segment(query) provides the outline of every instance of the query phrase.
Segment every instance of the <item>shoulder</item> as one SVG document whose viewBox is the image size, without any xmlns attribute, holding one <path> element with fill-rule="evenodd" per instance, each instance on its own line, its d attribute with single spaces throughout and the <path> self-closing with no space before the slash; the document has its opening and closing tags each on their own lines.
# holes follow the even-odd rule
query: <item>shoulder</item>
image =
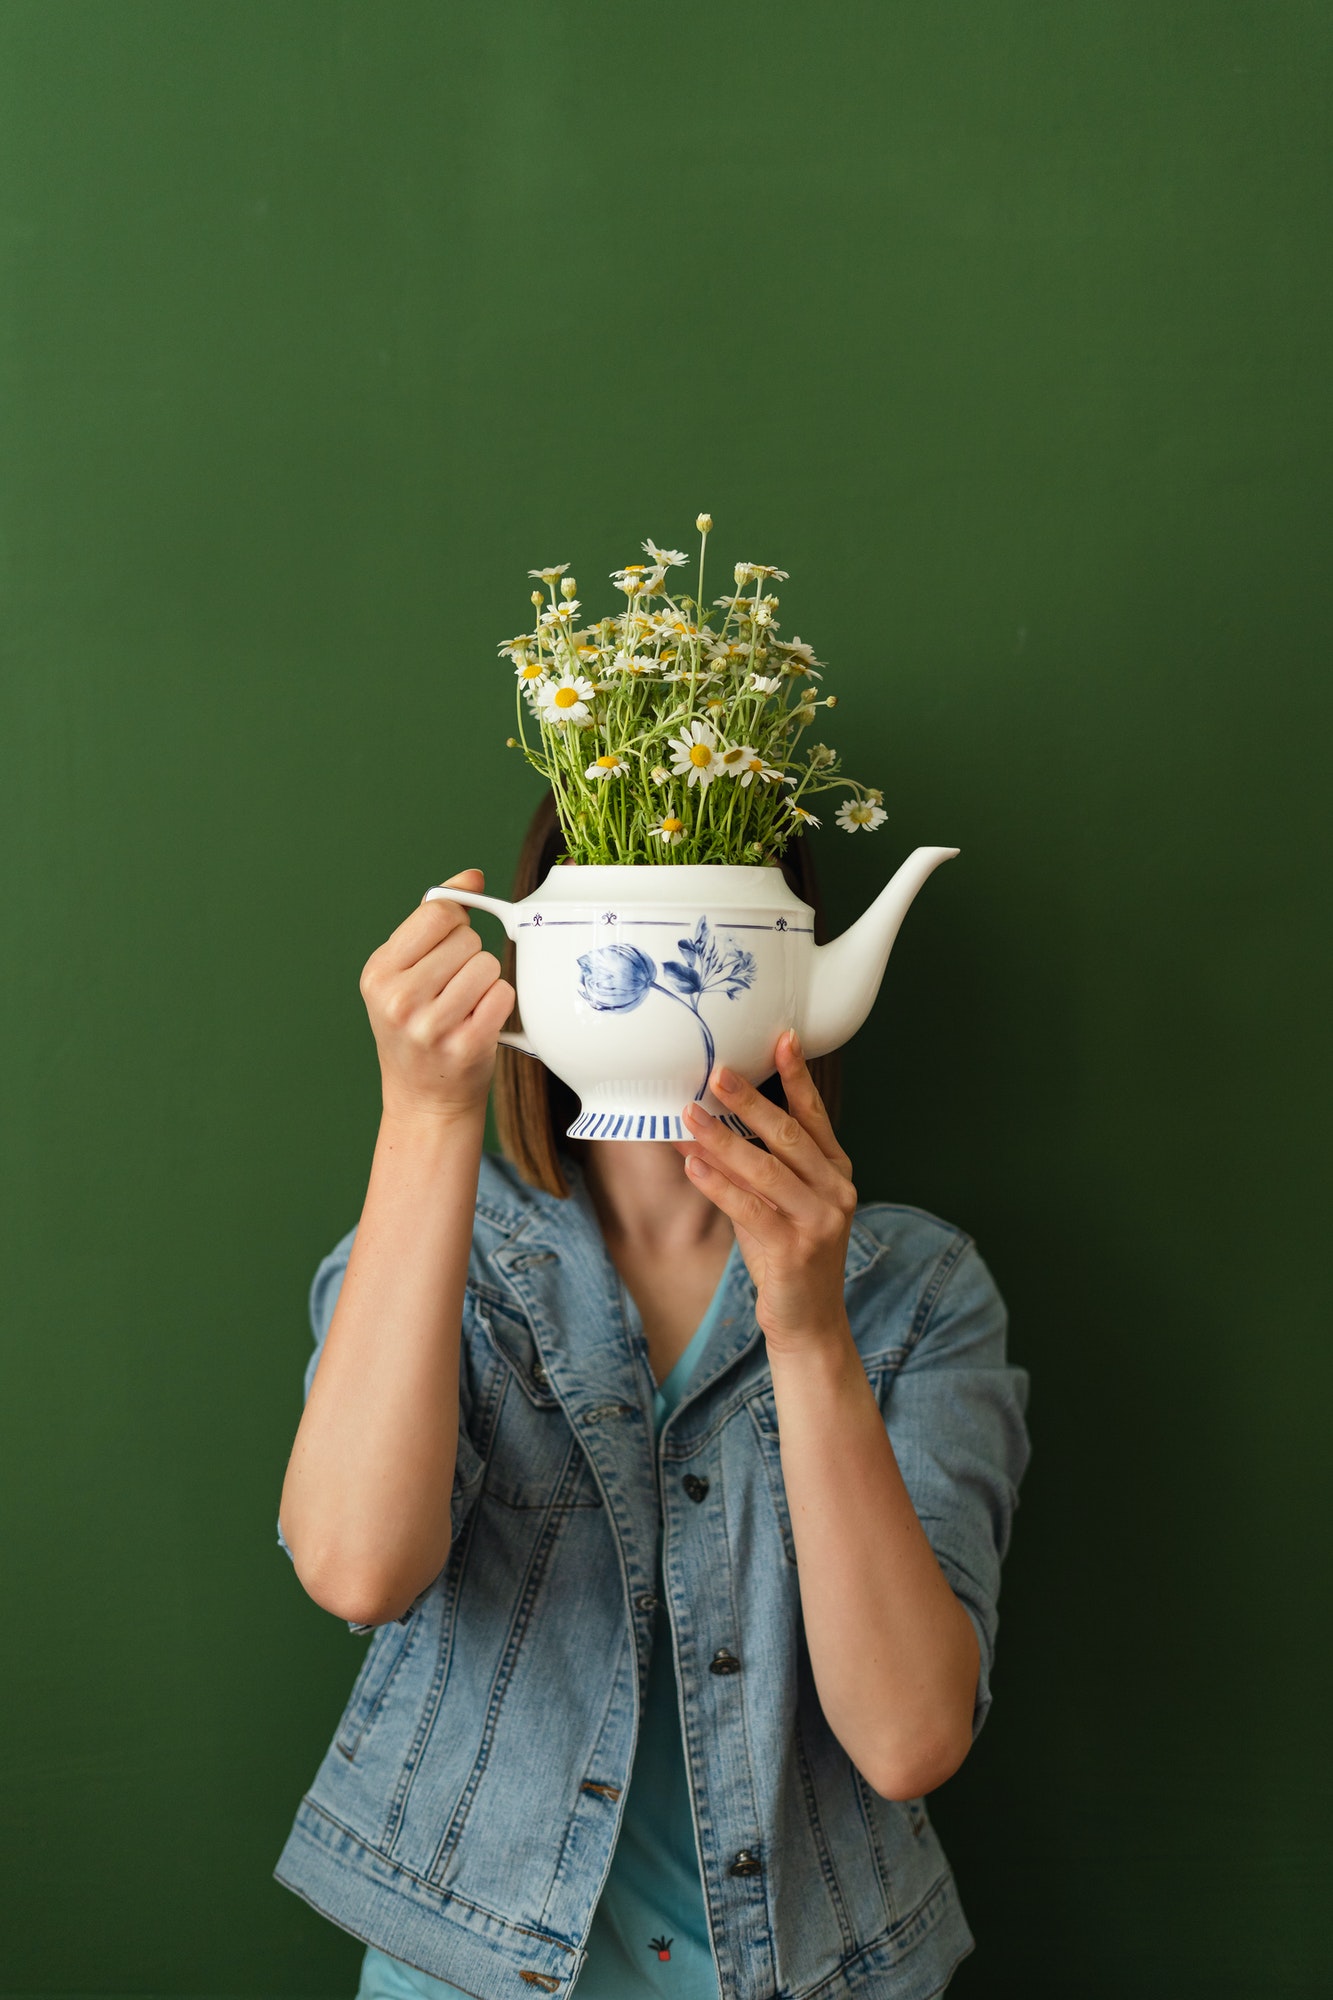
<svg viewBox="0 0 1333 2000">
<path fill-rule="evenodd" d="M 901 1348 L 913 1347 L 942 1313 L 957 1309 L 965 1298 L 969 1309 L 981 1308 L 1002 1318 L 1004 1310 L 996 1284 L 967 1230 L 919 1207 L 878 1201 L 857 1206 L 847 1260 L 848 1304 L 859 1346 L 865 1346 L 865 1336 Z"/>
<path fill-rule="evenodd" d="M 570 1199 L 555 1196 L 527 1184 L 512 1163 L 500 1154 L 484 1151 L 480 1163 L 476 1204 L 477 1229 L 507 1236 L 538 1218 L 551 1217 L 568 1210 Z"/>
<path fill-rule="evenodd" d="M 310 1315 L 317 1337 L 322 1337 L 322 1331 L 326 1331 L 347 1266 L 356 1233 L 354 1225 L 319 1262 L 311 1283 L 309 1295 Z"/>
</svg>

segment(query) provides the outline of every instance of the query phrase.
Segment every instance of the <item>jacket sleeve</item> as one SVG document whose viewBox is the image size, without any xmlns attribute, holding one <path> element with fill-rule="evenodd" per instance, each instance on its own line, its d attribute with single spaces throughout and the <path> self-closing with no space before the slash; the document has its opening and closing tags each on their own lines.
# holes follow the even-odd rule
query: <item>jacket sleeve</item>
<svg viewBox="0 0 1333 2000">
<path fill-rule="evenodd" d="M 925 1290 L 905 1362 L 888 1380 L 884 1398 L 886 1424 L 903 1478 L 941 1569 L 972 1621 L 979 1643 L 980 1669 L 972 1726 L 974 1743 L 990 1708 L 1002 1560 L 1007 1552 L 1019 1486 L 1032 1450 L 1025 1421 L 1030 1382 L 1028 1372 L 1006 1359 L 1007 1314 L 994 1280 L 971 1241 L 963 1239 L 942 1277 L 938 1266 Z"/>
<path fill-rule="evenodd" d="M 304 1373 L 303 1399 L 308 1399 L 340 1292 L 356 1232 L 353 1228 L 318 1265 L 309 1292 L 309 1313 L 314 1345 Z M 478 1491 L 485 1464 L 476 1449 L 470 1433 L 471 1401 L 469 1374 L 464 1351 L 460 1368 L 458 1440 L 451 1503 L 451 1543 L 456 1540 Z M 397 1623 L 406 1623 L 434 1583 L 421 1592 Z M 347 1620 L 349 1630 L 361 1635 L 376 1628 Z M 279 1520 L 277 1528 L 278 1545 L 291 1557 Z"/>
</svg>

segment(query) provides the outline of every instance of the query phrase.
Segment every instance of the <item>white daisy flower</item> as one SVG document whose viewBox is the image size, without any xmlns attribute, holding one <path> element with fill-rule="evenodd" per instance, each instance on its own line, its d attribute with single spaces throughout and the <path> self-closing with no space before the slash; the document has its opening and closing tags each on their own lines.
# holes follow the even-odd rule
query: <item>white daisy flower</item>
<svg viewBox="0 0 1333 2000">
<path fill-rule="evenodd" d="M 794 777 L 786 775 L 779 770 L 766 764 L 758 754 L 752 752 L 750 757 L 738 774 L 742 788 L 747 788 L 754 782 L 795 784 Z"/>
<path fill-rule="evenodd" d="M 598 756 L 585 772 L 585 777 L 591 780 L 603 780 L 627 775 L 629 767 L 626 761 L 618 752 L 607 752 Z"/>
<path fill-rule="evenodd" d="M 672 768 L 675 775 L 685 777 L 688 785 L 696 785 L 705 788 L 722 769 L 715 733 L 708 724 L 696 721 L 690 723 L 666 746 L 673 760 Z"/>
<path fill-rule="evenodd" d="M 538 689 L 538 699 L 543 721 L 552 724 L 581 723 L 590 720 L 587 703 L 594 698 L 595 688 L 585 677 L 566 674 L 557 682 L 548 681 Z"/>
<path fill-rule="evenodd" d="M 838 825 L 850 833 L 860 829 L 875 830 L 888 816 L 882 807 L 869 801 L 848 800 L 839 807 L 836 816 Z"/>
<path fill-rule="evenodd" d="M 557 566 L 551 566 L 541 569 L 533 569 L 528 572 L 529 577 L 538 579 L 549 584 L 553 583 L 566 573 L 569 567 L 568 562 Z"/>
<path fill-rule="evenodd" d="M 658 838 L 665 844 L 679 844 L 683 837 L 685 823 L 679 818 L 669 813 L 648 829 L 649 837 Z"/>
<path fill-rule="evenodd" d="M 724 774 L 738 778 L 756 757 L 757 753 L 752 746 L 742 744 L 724 748 L 719 755 Z"/>
<path fill-rule="evenodd" d="M 789 656 L 791 662 L 799 662 L 808 670 L 812 671 L 824 664 L 818 660 L 811 647 L 797 636 L 788 641 L 778 640 L 773 642 L 778 649 Z"/>
<path fill-rule="evenodd" d="M 761 598 L 752 604 L 751 613 L 752 622 L 760 626 L 766 626 L 772 622 L 772 608 L 767 598 Z"/>
<path fill-rule="evenodd" d="M 753 563 L 737 564 L 737 582 L 742 581 L 740 571 L 744 571 L 745 578 L 752 580 L 770 578 L 783 581 L 788 580 L 790 574 L 776 567 Z"/>
<path fill-rule="evenodd" d="M 751 690 L 767 696 L 776 693 L 782 685 L 782 676 L 765 676 L 751 672 L 747 684 Z"/>
<path fill-rule="evenodd" d="M 802 824 L 811 826 L 817 829 L 822 825 L 820 819 L 805 808 L 792 804 L 790 808 L 793 817 Z"/>
<path fill-rule="evenodd" d="M 662 569 L 664 576 L 667 566 L 684 566 L 690 558 L 683 552 L 659 549 L 650 537 L 642 543 L 643 550 L 652 557 L 656 565 Z"/>
<path fill-rule="evenodd" d="M 532 692 L 548 678 L 547 662 L 531 655 L 515 658 L 515 674 L 524 685 L 525 691 Z"/>
<path fill-rule="evenodd" d="M 544 611 L 541 615 L 540 624 L 548 628 L 559 626 L 564 627 L 573 623 L 580 606 L 577 600 L 563 602 Z"/>
</svg>

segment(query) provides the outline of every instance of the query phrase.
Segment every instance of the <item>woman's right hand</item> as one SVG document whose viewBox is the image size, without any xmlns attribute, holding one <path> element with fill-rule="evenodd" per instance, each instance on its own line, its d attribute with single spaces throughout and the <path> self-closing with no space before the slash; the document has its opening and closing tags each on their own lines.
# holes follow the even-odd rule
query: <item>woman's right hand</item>
<svg viewBox="0 0 1333 2000">
<path fill-rule="evenodd" d="M 421 904 L 368 959 L 359 981 L 381 1062 L 385 1112 L 391 1116 L 471 1114 L 483 1110 L 494 1067 L 498 1036 L 515 1005 L 515 994 L 493 954 L 484 950 L 463 906 L 439 900 Z M 468 869 L 450 878 L 448 884 L 479 892 L 485 884 L 481 870 Z"/>
</svg>

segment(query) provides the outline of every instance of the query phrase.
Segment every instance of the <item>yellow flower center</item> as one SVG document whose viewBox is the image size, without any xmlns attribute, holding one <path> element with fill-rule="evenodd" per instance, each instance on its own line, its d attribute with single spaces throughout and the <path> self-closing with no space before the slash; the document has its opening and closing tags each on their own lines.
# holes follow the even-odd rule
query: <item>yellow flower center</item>
<svg viewBox="0 0 1333 2000">
<path fill-rule="evenodd" d="M 619 756 L 612 754 L 603 754 L 596 759 L 598 766 L 610 770 L 618 768 L 620 761 Z"/>
<path fill-rule="evenodd" d="M 578 704 L 580 697 L 577 689 L 569 687 L 563 687 L 556 690 L 553 699 L 553 706 L 563 710 Z"/>
<path fill-rule="evenodd" d="M 756 757 L 749 760 L 748 767 L 749 770 L 756 773 L 761 773 L 764 767 L 761 759 Z"/>
<path fill-rule="evenodd" d="M 674 817 L 665 817 L 661 823 L 662 828 L 664 832 L 673 834 L 683 830 L 683 821 Z"/>
<path fill-rule="evenodd" d="M 521 678 L 532 680 L 541 677 L 544 669 L 540 663 L 531 661 L 524 664 L 521 669 Z"/>
<path fill-rule="evenodd" d="M 701 743 L 695 743 L 689 751 L 689 761 L 695 766 L 702 769 L 707 768 L 713 760 L 713 752 L 709 747 Z"/>
</svg>

